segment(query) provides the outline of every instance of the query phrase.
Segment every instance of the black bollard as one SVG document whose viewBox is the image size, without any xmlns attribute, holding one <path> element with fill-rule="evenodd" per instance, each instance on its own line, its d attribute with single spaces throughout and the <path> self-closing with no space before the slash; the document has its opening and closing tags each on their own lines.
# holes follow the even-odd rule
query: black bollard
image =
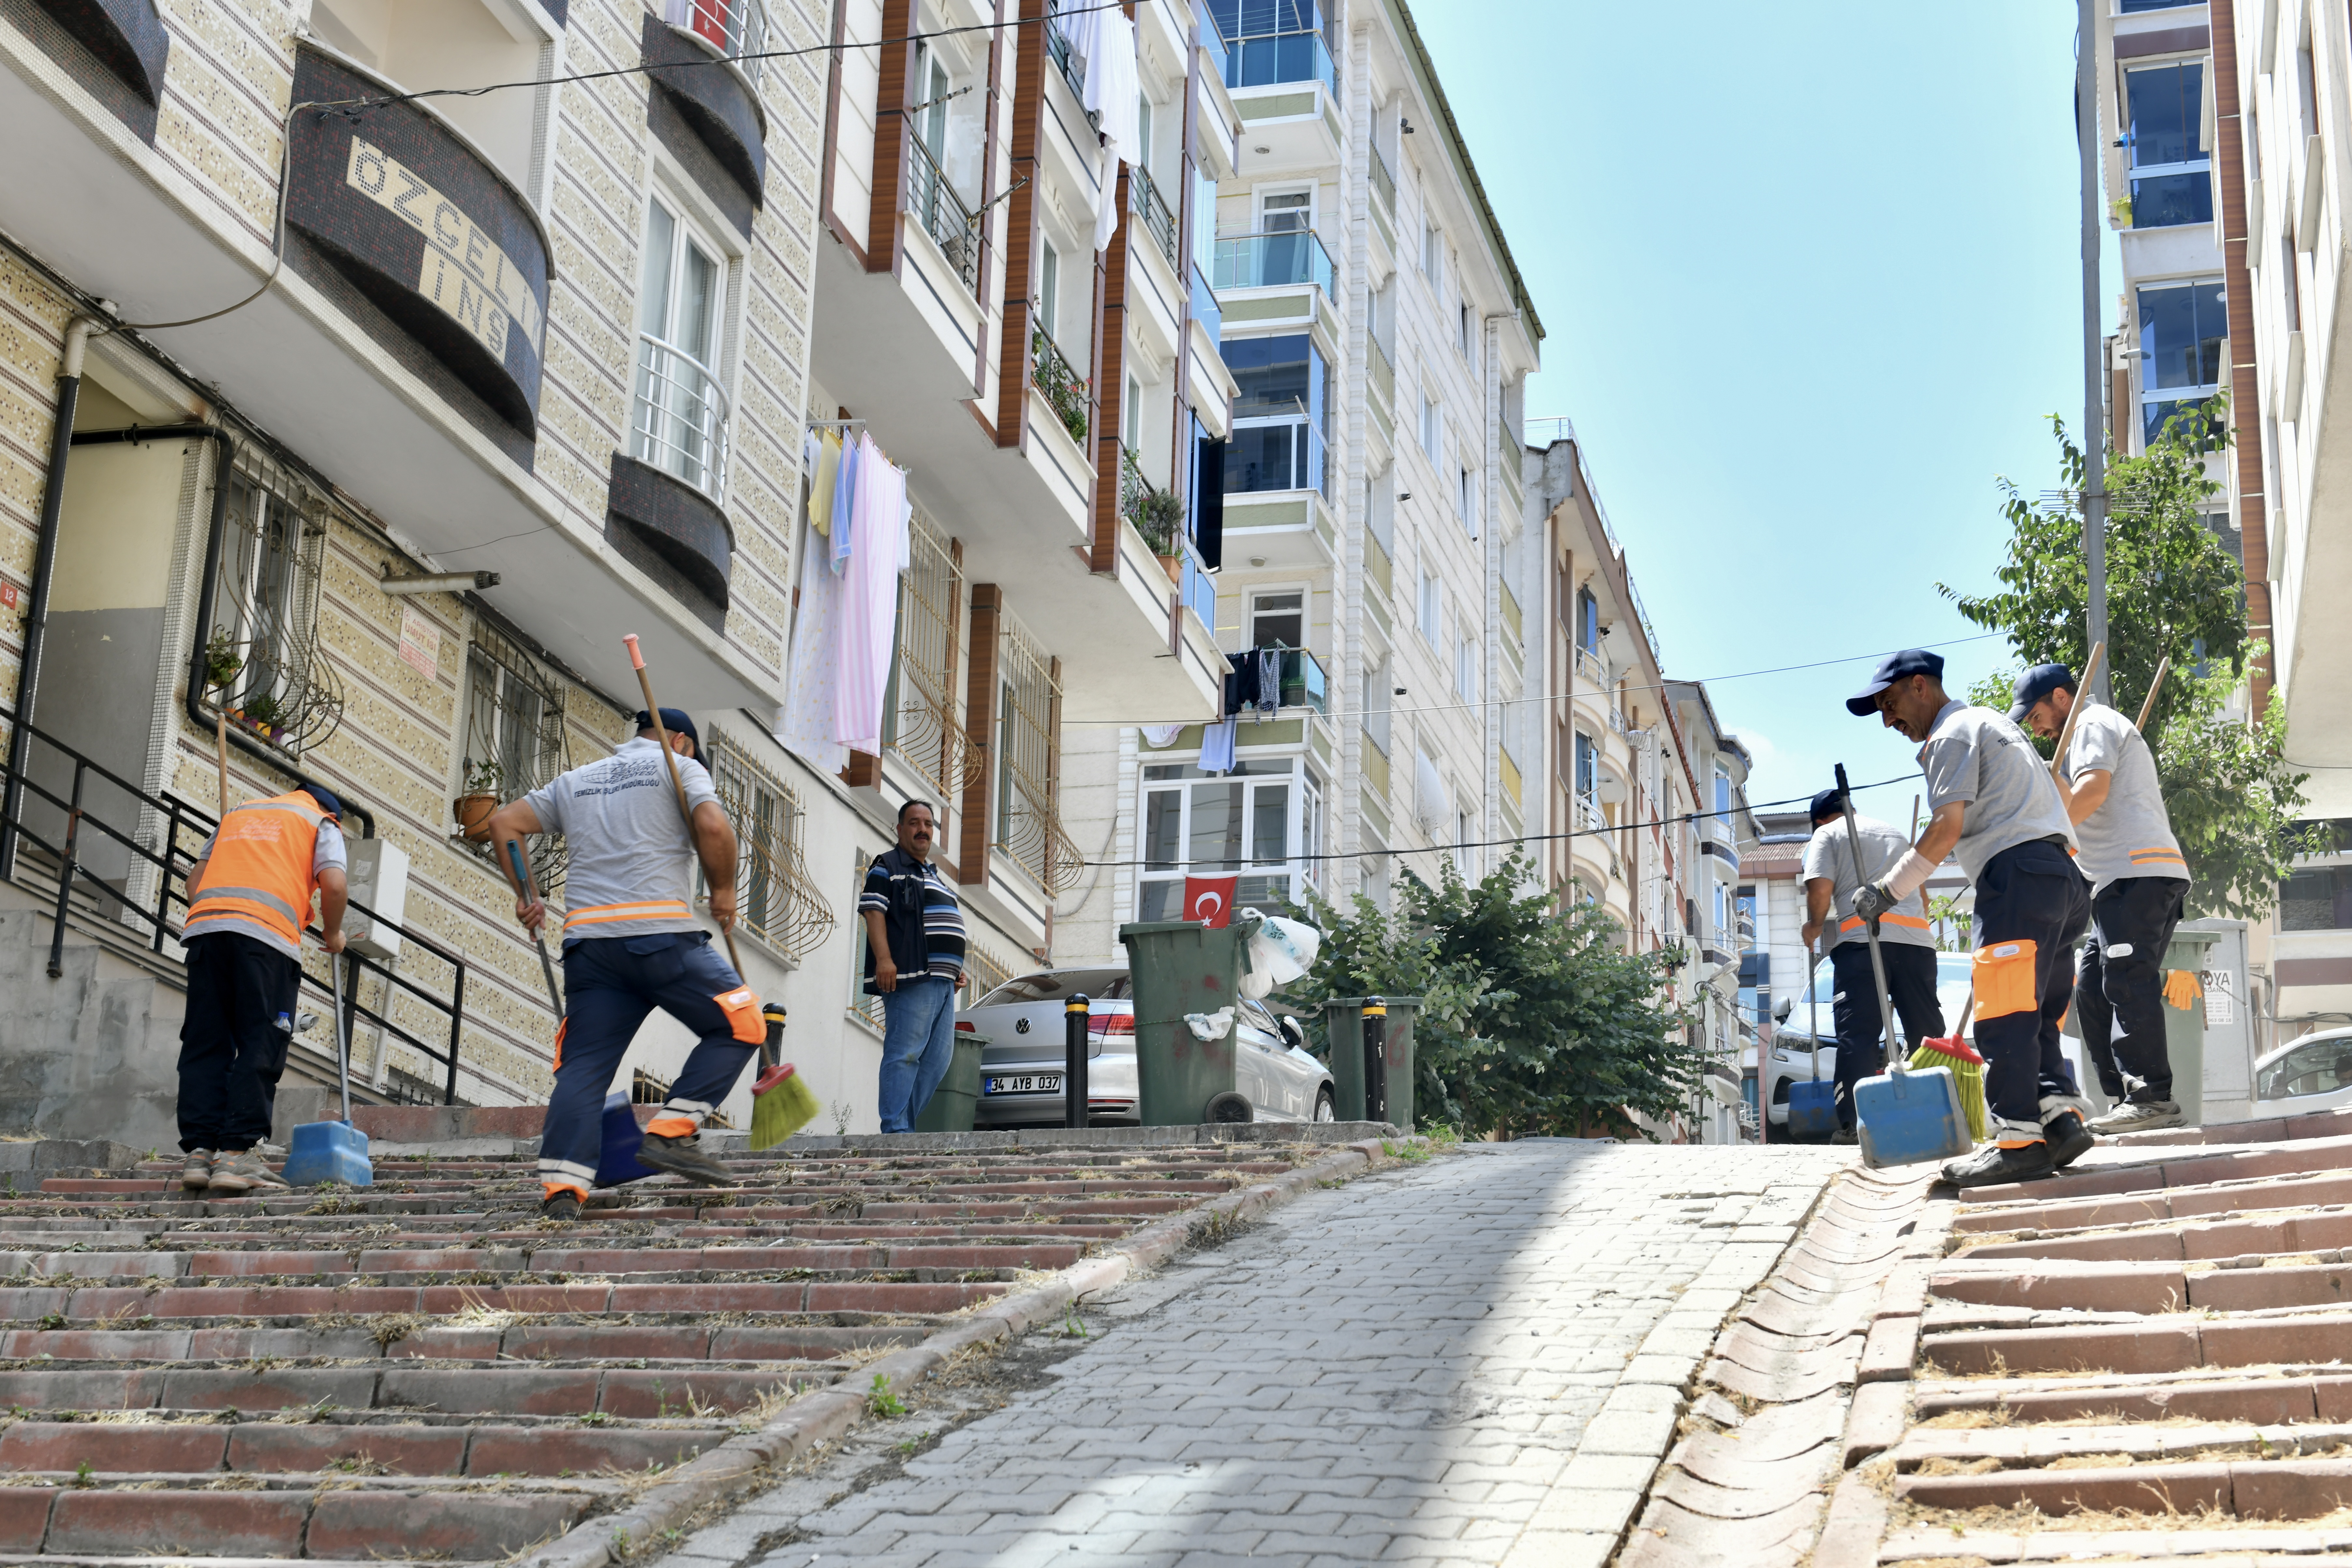
<svg viewBox="0 0 2352 1568">
<path fill-rule="evenodd" d="M 1385 1051 L 1386 1010 L 1384 997 L 1367 997 L 1362 1011 L 1364 1100 L 1366 1120 L 1382 1123 L 1388 1121 Z"/>
<path fill-rule="evenodd" d="M 1066 1070 L 1064 1087 L 1066 1108 L 1066 1128 L 1085 1128 L 1089 1125 L 1088 1066 L 1089 999 L 1082 994 L 1074 995 L 1066 1003 Z"/>
</svg>

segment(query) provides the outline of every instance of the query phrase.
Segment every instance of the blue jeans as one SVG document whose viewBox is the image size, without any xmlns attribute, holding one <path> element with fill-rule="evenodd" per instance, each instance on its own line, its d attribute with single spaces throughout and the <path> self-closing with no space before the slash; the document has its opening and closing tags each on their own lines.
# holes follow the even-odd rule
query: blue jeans
<svg viewBox="0 0 2352 1568">
<path fill-rule="evenodd" d="M 707 931 L 573 941 L 563 949 L 567 1015 L 556 1051 L 555 1081 L 542 1133 L 539 1172 L 543 1184 L 572 1186 L 584 1193 L 593 1184 L 602 1150 L 604 1104 L 612 1079 L 644 1019 L 657 1005 L 700 1037 L 673 1085 L 662 1115 L 698 1123 L 726 1099 L 758 1047 L 739 1039 L 717 997 L 739 991 L 743 984 L 730 963 L 711 948 Z"/>
<path fill-rule="evenodd" d="M 894 991 L 883 994 L 885 1034 L 878 1094 L 880 1131 L 887 1133 L 911 1131 L 913 1120 L 929 1102 L 952 1064 L 956 987 L 945 976 L 925 975 L 900 978 Z"/>
</svg>

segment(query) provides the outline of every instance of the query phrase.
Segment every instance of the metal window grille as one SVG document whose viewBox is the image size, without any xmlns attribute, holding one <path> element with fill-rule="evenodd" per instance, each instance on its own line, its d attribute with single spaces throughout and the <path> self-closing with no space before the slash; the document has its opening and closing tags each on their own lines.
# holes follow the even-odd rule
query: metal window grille
<svg viewBox="0 0 2352 1568">
<path fill-rule="evenodd" d="M 328 531 L 329 503 L 315 489 L 255 450 L 240 446 L 229 479 L 228 526 L 215 578 L 215 623 L 206 631 L 211 690 L 205 694 L 236 724 L 292 755 L 321 743 L 339 729 L 344 706 L 341 684 L 320 648 L 318 631 L 321 581 Z"/>
<path fill-rule="evenodd" d="M 468 794 L 488 794 L 509 803 L 550 783 L 570 766 L 562 681 L 519 645 L 488 624 L 478 621 L 467 650 L 466 713 L 461 737 L 461 787 Z M 552 897 L 562 887 L 565 860 L 561 836 L 544 833 L 530 836 L 525 847 L 542 895 Z M 472 846 L 485 857 L 495 852 L 492 846 Z"/>
<path fill-rule="evenodd" d="M 968 943 L 965 958 L 966 971 L 971 985 L 970 994 L 975 1002 L 1013 979 L 1016 970 L 1001 960 L 995 953 L 977 943 Z"/>
<path fill-rule="evenodd" d="M 640 1068 L 634 1070 L 630 1096 L 631 1104 L 661 1106 L 667 1102 L 672 1085 L 672 1080 L 661 1079 Z"/>
<path fill-rule="evenodd" d="M 473 1103 L 461 1099 L 446 1100 L 442 1086 L 395 1066 L 386 1068 L 383 1084 L 375 1091 L 384 1103 L 398 1105 L 419 1105 L 439 1107 L 445 1104 L 467 1105 Z"/>
<path fill-rule="evenodd" d="M 1000 656 L 1001 697 L 995 847 L 1051 894 L 1062 892 L 1074 884 L 1084 856 L 1064 831 L 1057 814 L 1058 730 L 1062 697 L 1058 661 L 1050 659 L 1009 616 Z"/>
<path fill-rule="evenodd" d="M 737 879 L 738 920 L 769 944 L 796 959 L 814 950 L 832 931 L 835 917 L 809 878 L 803 856 L 803 810 L 791 787 L 734 745 L 719 745 L 709 757 L 714 787 L 736 831 L 740 848 Z"/>
<path fill-rule="evenodd" d="M 855 939 L 851 945 L 849 1012 L 866 1019 L 878 1031 L 886 1026 L 883 997 L 864 992 L 866 952 L 869 945 L 867 923 L 861 915 L 853 920 Z M 851 900 L 853 906 L 861 893 L 874 858 L 861 849 L 854 853 L 855 876 Z"/>
<path fill-rule="evenodd" d="M 980 777 L 985 761 L 955 716 L 955 679 L 964 582 L 958 545 L 939 533 L 919 510 L 910 521 L 909 564 L 900 579 L 897 642 L 888 699 L 885 706 L 885 742 L 939 790 L 940 801 L 960 797 L 966 787 Z"/>
</svg>

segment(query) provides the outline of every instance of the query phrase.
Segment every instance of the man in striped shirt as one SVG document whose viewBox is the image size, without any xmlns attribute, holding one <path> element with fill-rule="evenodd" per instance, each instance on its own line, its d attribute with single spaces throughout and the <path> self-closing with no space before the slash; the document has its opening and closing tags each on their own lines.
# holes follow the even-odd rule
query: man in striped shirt
<svg viewBox="0 0 2352 1568">
<path fill-rule="evenodd" d="M 650 713 L 638 712 L 639 732 L 604 759 L 576 768 L 494 813 L 488 826 L 500 870 L 513 880 L 508 841 L 542 831 L 564 834 L 568 851 L 562 940 L 567 1013 L 556 1034 L 555 1084 L 543 1129 L 539 1163 L 544 1218 L 575 1219 L 593 1183 L 602 1151 L 602 1119 L 607 1089 L 645 1017 L 657 1005 L 698 1037 L 659 1116 L 647 1124 L 638 1158 L 645 1164 L 706 1185 L 727 1185 L 730 1171 L 698 1146 L 700 1125 L 724 1100 L 766 1034 L 759 1000 L 709 942 L 689 902 L 697 839 L 713 920 L 724 929 L 734 923 L 738 842 L 705 768 L 695 759 L 699 735 L 687 712 L 666 708 L 661 714 L 698 832 L 690 837 Z M 517 917 L 536 934 L 548 914 L 535 889 L 518 889 Z"/>
<path fill-rule="evenodd" d="M 866 993 L 884 999 L 885 1036 L 878 1099 L 881 1132 L 906 1132 L 944 1078 L 952 1060 L 955 999 L 964 982 L 965 927 L 956 895 L 929 859 L 936 831 L 933 810 L 923 801 L 908 801 L 899 809 L 897 847 L 877 858 L 868 868 L 857 906 L 867 933 Z"/>
<path fill-rule="evenodd" d="M 2088 1056 L 2114 1108 L 2088 1124 L 2092 1132 L 2107 1135 L 2177 1126 L 2184 1120 L 2173 1090 L 2161 994 L 2167 950 L 2183 912 L 2190 873 L 2169 824 L 2151 752 L 2131 720 L 2114 708 L 2075 696 L 2076 680 L 2063 664 L 2046 664 L 2029 670 L 2015 682 L 2012 718 L 2046 740 L 2059 734 L 2071 712 L 2080 711 L 2062 769 L 2066 781 L 2060 790 L 2079 844 L 2078 868 L 2092 882 L 2092 924 L 2083 952 L 2075 994 L 2075 1016 Z"/>
</svg>

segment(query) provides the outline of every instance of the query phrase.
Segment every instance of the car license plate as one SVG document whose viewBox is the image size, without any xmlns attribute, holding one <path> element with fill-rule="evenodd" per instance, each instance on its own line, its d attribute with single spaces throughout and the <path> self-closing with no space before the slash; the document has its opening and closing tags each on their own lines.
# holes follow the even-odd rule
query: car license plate
<svg viewBox="0 0 2352 1568">
<path fill-rule="evenodd" d="M 1062 1087 L 1062 1074 L 1039 1074 L 1034 1075 L 991 1077 L 984 1081 L 983 1093 L 991 1095 L 1058 1092 Z"/>
</svg>

